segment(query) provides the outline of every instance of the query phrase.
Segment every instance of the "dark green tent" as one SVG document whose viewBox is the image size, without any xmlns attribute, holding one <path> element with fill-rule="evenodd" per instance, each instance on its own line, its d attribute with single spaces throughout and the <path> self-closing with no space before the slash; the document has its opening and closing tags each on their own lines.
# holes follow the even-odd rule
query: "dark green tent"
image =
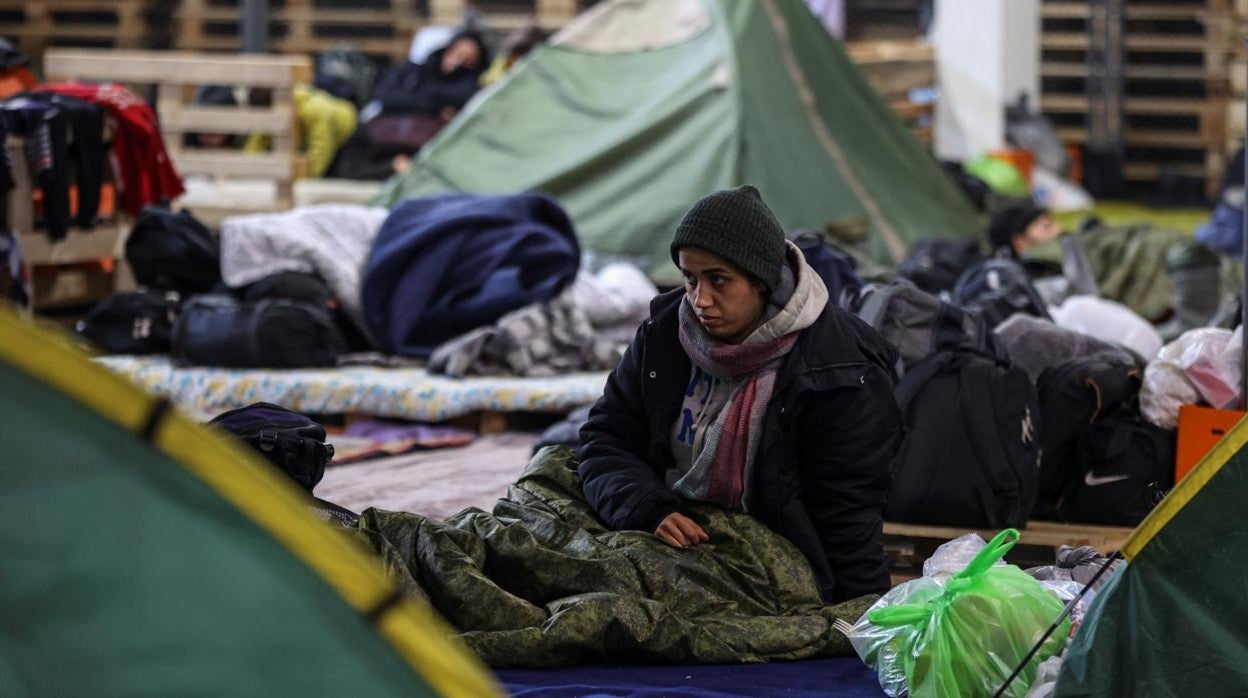
<svg viewBox="0 0 1248 698">
<path fill-rule="evenodd" d="M 675 225 L 693 200 L 713 191 L 746 183 L 755 184 L 786 228 L 822 228 L 830 222 L 860 221 L 869 225 L 868 251 L 878 262 L 898 263 L 911 243 L 923 237 L 967 236 L 978 233 L 975 212 L 938 165 L 863 78 L 838 44 L 799 0 L 607 0 L 594 6 L 497 84 L 484 91 L 416 159 L 410 172 L 391 180 L 375 203 L 392 206 L 399 198 L 453 191 L 496 194 L 539 189 L 557 197 L 572 216 L 585 247 L 596 252 L 646 258 L 656 281 L 679 282 L 667 251 Z"/>
<path fill-rule="evenodd" d="M 348 696 L 493 695 L 499 692 L 479 663 L 450 637 L 451 631 L 428 608 L 403 594 L 356 542 L 311 517 L 304 496 L 270 467 L 210 431 L 158 406 L 164 405 L 0 307 L 0 421 L 3 425 L 4 453 L 0 467 L 0 696 L 191 696 Z"/>
<path fill-rule="evenodd" d="M 1057 688 L 1058 696 L 1248 696 L 1248 580 L 1244 563 L 1248 556 L 1248 526 L 1241 520 L 1248 508 L 1248 420 L 1241 420 L 1135 531 L 1122 550 L 1129 564 L 1101 591 L 1067 651 Z"/>
</svg>

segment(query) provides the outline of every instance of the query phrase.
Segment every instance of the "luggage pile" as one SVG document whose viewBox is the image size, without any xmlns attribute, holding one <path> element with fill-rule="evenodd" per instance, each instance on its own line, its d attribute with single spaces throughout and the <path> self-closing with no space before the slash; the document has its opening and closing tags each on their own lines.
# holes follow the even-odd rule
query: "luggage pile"
<svg viewBox="0 0 1248 698">
<path fill-rule="evenodd" d="M 126 243 L 125 254 L 141 289 L 112 295 L 96 305 L 78 325 L 79 333 L 105 352 L 132 354 L 170 354 L 182 364 L 244 368 L 249 367 L 284 368 L 331 366 L 348 347 L 349 325 L 334 310 L 333 292 L 314 274 L 283 272 L 237 289 L 224 285 L 220 270 L 220 245 L 212 233 L 186 210 L 176 212 L 162 207 L 147 207 L 141 212 Z"/>
<path fill-rule="evenodd" d="M 898 347 L 901 358 L 895 395 L 903 413 L 906 435 L 894 469 L 894 484 L 885 518 L 894 522 L 981 528 L 1021 527 L 1033 518 L 1075 523 L 1131 526 L 1139 523 L 1173 484 L 1175 431 L 1150 424 L 1140 413 L 1139 398 L 1145 362 L 1129 348 L 1055 325 L 1023 265 L 1013 259 L 983 258 L 963 241 L 930 241 L 915 248 L 896 282 L 869 286 L 842 302 Z"/>
</svg>

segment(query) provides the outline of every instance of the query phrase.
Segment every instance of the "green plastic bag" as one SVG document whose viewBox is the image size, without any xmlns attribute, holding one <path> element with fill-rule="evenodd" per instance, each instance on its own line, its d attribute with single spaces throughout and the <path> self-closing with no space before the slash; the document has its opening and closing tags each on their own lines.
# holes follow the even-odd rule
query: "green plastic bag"
<svg viewBox="0 0 1248 698">
<path fill-rule="evenodd" d="M 1009 196 L 1029 196 L 1030 188 L 1022 172 L 1011 163 L 982 155 L 964 165 L 965 171 L 985 182 L 994 193 Z"/>
<path fill-rule="evenodd" d="M 890 592 L 857 624 L 849 637 L 860 657 L 879 674 L 882 687 L 892 696 L 908 694 L 915 697 L 993 696 L 1022 659 L 1063 610 L 1064 604 L 1051 592 L 1016 566 L 996 564 L 1020 539 L 1016 529 L 1003 530 L 977 554 L 965 568 L 942 584 L 938 578 L 927 577 L 907 582 Z M 1013 683 L 1005 695 L 1024 697 L 1041 662 L 1063 650 L 1069 634 L 1069 620 L 1065 620 Z"/>
</svg>

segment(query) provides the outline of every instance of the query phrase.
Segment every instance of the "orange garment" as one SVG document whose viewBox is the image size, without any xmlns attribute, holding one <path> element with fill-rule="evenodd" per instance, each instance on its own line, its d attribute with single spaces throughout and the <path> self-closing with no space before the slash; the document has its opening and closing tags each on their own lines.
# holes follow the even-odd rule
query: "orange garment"
<svg viewBox="0 0 1248 698">
<path fill-rule="evenodd" d="M 26 67 L 22 66 L 0 70 L 0 99 L 8 99 L 19 93 L 31 90 L 39 83 Z"/>
</svg>

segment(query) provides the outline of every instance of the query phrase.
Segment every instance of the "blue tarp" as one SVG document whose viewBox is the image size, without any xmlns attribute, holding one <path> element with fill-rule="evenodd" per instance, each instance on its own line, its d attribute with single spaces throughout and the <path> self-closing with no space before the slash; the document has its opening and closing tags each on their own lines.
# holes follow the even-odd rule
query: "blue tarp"
<svg viewBox="0 0 1248 698">
<path fill-rule="evenodd" d="M 562 698 L 604 696 L 625 696 L 695 698 L 754 696 L 877 698 L 884 695 L 873 671 L 856 658 L 825 659 L 755 664 L 661 666 L 596 666 L 540 670 L 498 670 L 496 674 L 509 693 L 518 698 L 525 697 Z"/>
</svg>

